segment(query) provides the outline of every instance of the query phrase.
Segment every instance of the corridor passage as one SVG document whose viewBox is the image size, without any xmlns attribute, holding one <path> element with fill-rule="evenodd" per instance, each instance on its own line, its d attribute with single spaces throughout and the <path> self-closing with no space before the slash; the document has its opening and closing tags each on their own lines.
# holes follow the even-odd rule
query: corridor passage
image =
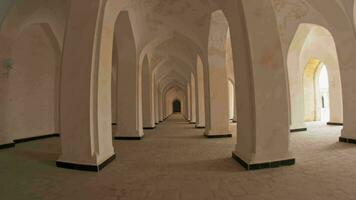
<svg viewBox="0 0 356 200">
<path fill-rule="evenodd" d="M 145 136 L 143 140 L 131 141 L 113 141 L 117 158 L 99 173 L 63 169 L 54 167 L 56 159 L 60 153 L 60 145 L 58 137 L 19 144 L 14 148 L 0 151 L 0 191 L 2 199 L 7 200 L 33 199 L 70 200 L 74 199 L 97 200 L 167 200 L 190 199 L 194 200 L 207 199 L 244 199 L 269 200 L 280 199 L 321 200 L 336 199 L 341 200 L 352 199 L 356 194 L 356 173 L 353 169 L 356 162 L 356 147 L 351 144 L 337 143 L 341 128 L 337 127 L 323 126 L 312 124 L 308 125 L 309 131 L 291 134 L 291 148 L 297 160 L 296 166 L 256 171 L 246 171 L 235 161 L 230 156 L 236 142 L 235 124 L 231 124 L 233 138 L 213 139 L 208 139 L 203 136 L 203 129 L 196 129 L 179 115 L 173 115 L 153 130 L 145 130 Z"/>
</svg>

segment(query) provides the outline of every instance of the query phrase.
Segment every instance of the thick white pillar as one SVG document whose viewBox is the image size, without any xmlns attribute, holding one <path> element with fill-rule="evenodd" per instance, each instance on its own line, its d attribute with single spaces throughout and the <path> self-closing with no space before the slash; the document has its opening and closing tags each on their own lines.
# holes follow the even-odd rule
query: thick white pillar
<svg viewBox="0 0 356 200">
<path fill-rule="evenodd" d="M 340 63 L 340 71 L 342 84 L 343 104 L 343 128 L 340 139 L 341 142 L 346 142 L 356 144 L 356 120 L 355 116 L 356 110 L 356 78 L 356 57 L 352 52 L 356 52 L 356 40 L 352 32 L 353 31 L 346 32 L 341 30 L 337 30 L 334 35 L 337 50 Z M 349 41 L 346 44 L 345 41 Z"/>
<path fill-rule="evenodd" d="M 115 139 L 140 139 L 143 137 L 142 116 L 142 70 L 138 65 L 136 57 L 136 48 L 134 38 L 128 13 L 124 12 L 119 15 L 115 31 L 116 37 L 115 39 L 117 48 L 117 55 L 113 55 L 118 57 L 117 82 L 117 125 L 115 133 Z"/>
<path fill-rule="evenodd" d="M 158 89 L 156 79 L 156 77 L 154 77 L 154 102 L 155 118 L 155 123 L 158 124 L 159 122 L 159 106 L 158 95 L 159 97 L 158 93 Z"/>
<path fill-rule="evenodd" d="M 209 75 L 205 76 L 209 79 L 209 84 L 205 84 L 206 89 L 205 96 L 206 107 L 205 112 L 206 125 L 205 134 L 208 137 L 231 137 L 231 134 L 229 130 L 229 114 L 227 83 L 226 79 L 220 77 L 226 77 L 226 72 L 224 66 L 216 68 L 209 66 Z"/>
<path fill-rule="evenodd" d="M 238 97 L 237 106 L 238 111 L 237 142 L 233 157 L 245 167 L 250 170 L 264 168 L 276 167 L 295 164 L 295 160 L 289 151 L 289 123 L 286 75 L 279 33 L 271 0 L 266 0 L 256 1 L 245 0 L 234 2 L 229 13 L 230 25 L 233 49 L 239 49 L 240 51 L 234 51 L 235 80 L 237 84 L 235 88 Z M 254 13 L 260 13 L 256 16 Z"/>
<path fill-rule="evenodd" d="M 293 67 L 289 67 L 288 70 L 289 77 L 290 105 L 291 118 L 290 127 L 291 132 L 304 131 L 308 130 L 307 129 L 304 122 L 304 98 L 303 77 L 303 73 L 300 72 L 299 66 L 295 66 Z M 291 63 L 299 63 L 300 57 L 300 56 L 291 56 L 291 57 L 288 61 L 288 65 L 291 65 Z M 292 50 L 290 50 L 289 54 L 297 54 L 299 55 L 299 52 L 292 52 Z M 294 61 L 294 59 L 296 59 L 299 61 Z M 297 45 L 302 45 L 302 43 L 301 43 Z M 302 48 L 302 46 L 299 47 Z"/>
<path fill-rule="evenodd" d="M 337 66 L 332 68 L 332 67 L 326 68 L 328 69 L 329 79 L 329 97 L 330 115 L 330 119 L 328 123 L 330 125 L 343 125 L 343 106 L 342 97 L 343 97 L 342 93 L 342 89 L 340 75 L 340 71 L 338 67 L 340 66 L 338 64 Z"/>
<path fill-rule="evenodd" d="M 191 109 L 192 111 L 191 98 L 191 89 L 190 84 L 187 84 L 186 90 L 186 94 L 187 98 L 186 97 L 187 105 L 187 120 L 190 121 L 191 121 L 191 116 L 192 118 L 191 113 L 192 115 Z"/>
<path fill-rule="evenodd" d="M 226 53 L 226 44 L 228 24 L 222 11 L 217 11 L 212 14 L 210 28 L 208 51 L 208 65 L 204 68 L 205 90 L 205 101 L 206 105 L 205 114 L 206 125 L 205 134 L 208 137 L 231 137 L 231 134 L 229 130 L 229 103 L 228 86 L 225 55 Z M 219 53 L 215 52 L 219 51 Z"/>
<path fill-rule="evenodd" d="M 162 98 L 162 104 L 163 116 L 163 120 L 165 120 L 166 119 L 168 115 L 167 106 L 167 99 L 165 93 L 163 93 Z"/>
<path fill-rule="evenodd" d="M 191 96 L 190 94 L 191 110 L 191 119 L 190 123 L 195 124 L 196 124 L 196 85 L 194 76 L 192 73 L 191 78 L 191 83 L 190 92 Z"/>
<path fill-rule="evenodd" d="M 158 98 L 159 114 L 159 121 L 162 122 L 163 122 L 165 117 L 164 116 L 164 104 L 163 106 L 164 102 L 162 92 L 159 86 L 158 88 Z"/>
<path fill-rule="evenodd" d="M 117 125 L 117 103 L 118 103 L 117 99 L 118 95 L 117 92 L 118 92 L 117 88 L 118 80 L 117 82 L 118 75 L 118 71 L 117 73 L 118 67 L 118 63 L 117 56 L 113 56 L 113 61 L 112 66 L 113 64 L 112 71 L 112 75 L 111 94 L 111 102 L 112 108 L 111 106 L 112 112 L 112 125 Z M 117 47 L 113 47 L 113 55 L 117 55 Z"/>
<path fill-rule="evenodd" d="M 203 64 L 201 59 L 198 55 L 197 62 L 197 71 L 196 86 L 196 120 L 197 120 L 196 124 L 196 128 L 205 128 L 205 102 L 204 83 L 204 75 Z"/>
<path fill-rule="evenodd" d="M 144 60 L 143 64 L 142 73 L 142 94 L 143 122 L 143 127 L 146 129 L 151 129 L 155 128 L 155 123 L 154 102 L 154 88 L 153 75 L 148 63 L 147 56 Z"/>
<path fill-rule="evenodd" d="M 234 91 L 234 111 L 233 122 L 236 123 L 237 121 L 237 107 L 236 104 L 237 106 L 237 102 L 236 98 L 237 100 L 236 95 Z"/>
<path fill-rule="evenodd" d="M 98 65 L 93 57 L 97 40 L 96 30 L 102 28 L 99 26 L 101 19 L 96 17 L 100 16 L 102 6 L 101 1 L 91 0 L 79 0 L 71 2 L 71 7 L 66 32 L 66 38 L 64 46 L 61 74 L 60 116 L 61 146 L 61 154 L 56 166 L 60 167 L 98 171 L 115 157 L 112 141 L 111 112 L 111 81 L 102 81 L 111 77 L 111 66 L 102 66 L 98 71 Z"/>
</svg>

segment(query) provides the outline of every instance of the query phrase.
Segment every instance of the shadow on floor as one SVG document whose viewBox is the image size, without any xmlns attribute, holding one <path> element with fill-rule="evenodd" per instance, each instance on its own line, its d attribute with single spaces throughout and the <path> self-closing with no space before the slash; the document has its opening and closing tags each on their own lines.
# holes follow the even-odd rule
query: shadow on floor
<svg viewBox="0 0 356 200">
<path fill-rule="evenodd" d="M 229 158 L 223 158 L 207 160 L 191 161 L 182 162 L 165 164 L 163 163 L 161 167 L 163 167 L 169 169 L 174 169 L 179 171 L 190 172 L 200 172 L 198 173 L 205 172 L 246 172 L 246 170 L 232 158 L 228 157 Z"/>
<path fill-rule="evenodd" d="M 160 139 L 205 139 L 205 136 L 203 135 L 169 135 L 165 136 L 161 135 L 157 137 Z"/>
<path fill-rule="evenodd" d="M 356 145 L 352 144 L 343 143 L 339 142 L 336 142 L 330 145 L 325 147 L 324 149 L 327 150 L 344 150 L 356 148 Z"/>
</svg>

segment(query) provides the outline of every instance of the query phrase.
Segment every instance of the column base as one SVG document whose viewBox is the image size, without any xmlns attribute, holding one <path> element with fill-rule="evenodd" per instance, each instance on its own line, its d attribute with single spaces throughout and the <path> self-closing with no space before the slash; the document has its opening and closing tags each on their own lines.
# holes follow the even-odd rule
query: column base
<svg viewBox="0 0 356 200">
<path fill-rule="evenodd" d="M 116 126 L 118 124 L 116 123 L 112 123 L 113 126 Z"/>
<path fill-rule="evenodd" d="M 339 137 L 339 142 L 345 143 L 356 144 L 356 139 L 348 139 L 350 138 Z"/>
<path fill-rule="evenodd" d="M 0 144 L 0 149 L 4 149 L 11 148 L 15 147 L 15 143 L 8 143 L 6 144 Z"/>
<path fill-rule="evenodd" d="M 155 126 L 153 127 L 143 127 L 143 129 L 147 129 L 145 130 L 152 129 L 150 130 L 157 128 Z"/>
<path fill-rule="evenodd" d="M 132 136 L 134 137 L 126 136 L 115 136 L 114 139 L 117 140 L 142 140 L 144 136 Z"/>
<path fill-rule="evenodd" d="M 300 128 L 296 129 L 290 129 L 290 131 L 291 133 L 296 132 L 302 132 L 307 131 L 307 128 Z"/>
<path fill-rule="evenodd" d="M 237 120 L 232 120 L 233 123 L 237 123 Z"/>
<path fill-rule="evenodd" d="M 343 123 L 335 122 L 327 122 L 327 125 L 334 126 L 343 126 Z"/>
<path fill-rule="evenodd" d="M 229 133 L 219 134 L 210 134 L 204 133 L 205 137 L 213 139 L 214 138 L 231 138 L 232 136 L 233 135 Z"/>
<path fill-rule="evenodd" d="M 188 122 L 191 124 L 196 124 L 196 122 Z"/>
<path fill-rule="evenodd" d="M 295 164 L 295 160 L 294 158 L 290 159 L 275 161 L 260 163 L 256 163 L 250 164 L 246 162 L 238 156 L 233 152 L 232 155 L 233 159 L 234 159 L 240 164 L 247 170 L 256 170 L 265 169 L 282 167 L 294 165 Z"/>
<path fill-rule="evenodd" d="M 205 126 L 202 126 L 196 125 L 195 128 L 200 129 L 205 129 Z"/>
<path fill-rule="evenodd" d="M 98 172 L 101 170 L 110 163 L 116 158 L 116 156 L 115 154 L 103 162 L 99 165 L 91 165 L 81 164 L 73 163 L 58 161 L 56 162 L 56 166 L 60 168 L 63 168 L 76 170 L 87 171 Z"/>
</svg>

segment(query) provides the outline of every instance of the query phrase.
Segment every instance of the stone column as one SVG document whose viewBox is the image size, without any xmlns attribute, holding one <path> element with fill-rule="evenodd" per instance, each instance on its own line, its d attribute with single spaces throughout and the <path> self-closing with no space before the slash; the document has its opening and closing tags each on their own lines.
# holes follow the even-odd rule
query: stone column
<svg viewBox="0 0 356 200">
<path fill-rule="evenodd" d="M 142 114 L 142 70 L 138 64 L 136 57 L 136 48 L 132 29 L 128 13 L 124 12 L 118 16 L 115 32 L 115 38 L 118 54 L 113 56 L 118 56 L 117 83 L 117 125 L 115 133 L 115 139 L 140 139 L 143 137 Z"/>
<path fill-rule="evenodd" d="M 199 56 L 198 55 L 197 62 L 197 78 L 195 79 L 196 83 L 196 116 L 197 120 L 196 124 L 196 128 L 205 128 L 205 101 L 204 96 L 205 98 L 204 87 L 204 75 L 203 64 Z"/>
<path fill-rule="evenodd" d="M 153 94 L 154 92 L 153 74 L 149 67 L 147 57 L 146 57 L 143 64 L 143 71 L 142 90 L 142 94 L 143 102 L 142 100 L 143 116 L 143 125 L 144 129 L 151 129 L 155 128 L 154 98 Z"/>
<path fill-rule="evenodd" d="M 159 122 L 159 110 L 158 95 L 158 87 L 157 85 L 156 78 L 152 79 L 154 80 L 154 103 L 155 107 L 154 105 L 155 111 L 155 123 L 158 124 Z"/>
<path fill-rule="evenodd" d="M 60 103 L 61 119 L 60 123 L 61 139 L 61 155 L 57 162 L 58 167 L 86 170 L 97 171 L 101 169 L 115 158 L 112 140 L 111 113 L 111 81 L 103 81 L 105 80 L 111 80 L 111 65 L 103 66 L 98 70 L 98 65 L 93 57 L 96 53 L 95 42 L 99 41 L 94 39 L 101 36 L 95 31 L 101 28 L 99 24 L 102 20 L 100 18 L 103 6 L 101 1 L 91 0 L 79 0 L 71 2 L 69 17 L 66 31 L 66 38 L 64 46 L 61 76 L 61 88 Z"/>
<path fill-rule="evenodd" d="M 300 52 L 303 47 L 303 43 L 296 43 L 296 47 L 290 48 L 289 53 L 290 54 L 287 65 L 291 67 L 288 67 L 289 85 L 289 95 L 290 111 L 291 115 L 290 120 L 290 131 L 293 132 L 306 131 L 307 129 L 304 122 L 304 97 L 303 78 L 303 73 L 298 66 L 294 66 L 295 64 L 300 62 Z M 303 34 L 307 35 L 310 32 L 304 32 Z"/>
<path fill-rule="evenodd" d="M 229 113 L 227 83 L 226 79 L 220 78 L 226 76 L 226 72 L 224 66 L 216 68 L 209 66 L 209 75 L 205 76 L 209 79 L 209 84 L 206 84 L 205 95 L 205 100 L 206 104 L 205 113 L 206 124 L 205 135 L 210 138 L 219 137 L 230 137 L 232 136 L 229 130 Z"/>
<path fill-rule="evenodd" d="M 164 112 L 163 107 L 164 109 L 163 105 L 164 107 L 163 98 L 162 92 L 159 86 L 158 89 L 158 98 L 159 114 L 159 121 L 162 122 L 164 121 Z"/>
<path fill-rule="evenodd" d="M 196 124 L 196 95 L 195 91 L 196 93 L 196 88 L 194 75 L 192 75 L 191 82 L 190 92 L 191 96 L 190 94 L 191 110 L 191 119 L 190 123 L 192 124 Z"/>
<path fill-rule="evenodd" d="M 238 97 L 237 106 L 239 116 L 237 130 L 237 142 L 233 157 L 245 167 L 249 170 L 276 167 L 295 164 L 295 160 L 289 151 L 289 131 L 288 96 L 286 78 L 287 74 L 285 69 L 281 44 L 279 33 L 271 0 L 252 1 L 246 0 L 232 2 L 234 5 L 229 6 L 234 9 L 229 11 L 230 27 L 233 49 L 239 49 L 239 52 L 235 51 L 233 55 L 235 72 L 235 79 L 237 84 L 235 88 Z"/>
<path fill-rule="evenodd" d="M 234 105 L 234 111 L 233 122 L 236 123 L 237 121 L 237 108 L 236 104 L 237 106 L 236 95 L 234 92 L 234 103 L 235 107 Z"/>
<path fill-rule="evenodd" d="M 205 104 L 206 102 L 205 117 L 206 123 L 205 136 L 213 138 L 216 137 L 230 137 L 232 136 L 229 130 L 229 102 L 226 61 L 226 45 L 228 25 L 226 19 L 224 21 L 224 15 L 221 10 L 213 13 L 211 18 L 208 51 L 208 65 L 204 68 L 205 90 Z"/>
<path fill-rule="evenodd" d="M 191 101 L 191 89 L 190 84 L 187 84 L 186 90 L 186 94 L 187 98 L 186 97 L 187 105 L 186 103 L 187 107 L 187 120 L 190 121 L 191 121 L 191 117 L 192 111 L 191 113 L 192 108 Z"/>
<path fill-rule="evenodd" d="M 340 63 L 340 70 L 342 86 L 343 103 L 343 128 L 339 142 L 344 142 L 356 144 L 356 120 L 355 116 L 356 110 L 356 78 L 355 80 L 356 72 L 356 57 L 352 52 L 356 52 L 356 40 L 354 36 L 352 31 L 340 30 L 336 29 L 333 34 L 335 40 L 337 51 Z"/>
</svg>

